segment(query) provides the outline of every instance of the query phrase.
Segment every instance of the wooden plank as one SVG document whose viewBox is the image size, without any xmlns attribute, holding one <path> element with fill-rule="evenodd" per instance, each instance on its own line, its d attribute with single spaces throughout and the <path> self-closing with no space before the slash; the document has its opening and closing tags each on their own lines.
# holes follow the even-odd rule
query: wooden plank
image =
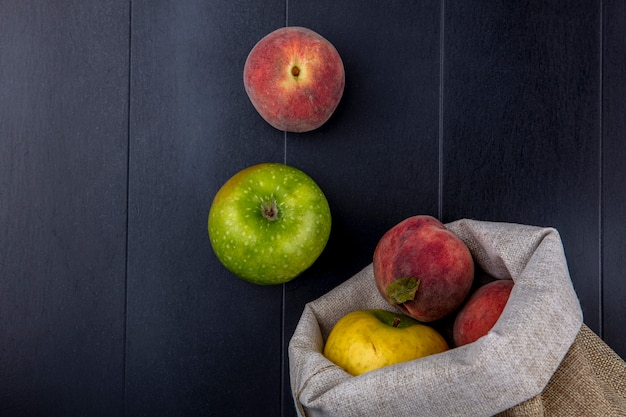
<svg viewBox="0 0 626 417">
<path fill-rule="evenodd" d="M 261 37 L 284 22 L 284 3 L 276 1 L 243 4 L 173 0 L 153 2 L 132 2 L 132 17 L 130 181 L 126 414 L 130 416 L 219 415 L 280 415 L 281 325 L 282 287 L 259 287 L 240 280 L 225 270 L 211 250 L 207 232 L 207 216 L 213 197 L 223 183 L 241 169 L 256 163 L 283 160 L 284 137 L 260 118 L 248 100 L 242 82 L 243 66 L 249 50 Z"/>
<path fill-rule="evenodd" d="M 406 217 L 417 214 L 438 215 L 438 186 L 439 32 L 440 4 L 435 1 L 408 2 L 394 1 L 363 4 L 356 7 L 348 7 L 341 2 L 328 1 L 312 3 L 289 0 L 288 25 L 309 27 L 324 36 L 335 45 L 343 59 L 346 73 L 346 87 L 342 100 L 334 116 L 318 130 L 304 134 L 287 135 L 286 161 L 302 169 L 315 179 L 327 195 L 333 215 L 333 227 L 328 247 L 312 268 L 286 286 L 285 317 L 285 347 L 292 335 L 305 303 L 318 297 L 350 277 L 370 263 L 375 246 L 384 232 Z M 286 365 L 285 370 L 284 398 L 285 416 L 295 414 Z"/>
<path fill-rule="evenodd" d="M 0 1 L 0 213 L 0 416 L 120 416 L 123 410 L 124 321 L 127 129 L 129 12 L 127 2 L 103 0 L 55 2 L 21 1 Z"/>
<path fill-rule="evenodd" d="M 603 335 L 605 340 L 621 357 L 626 358 L 626 335 L 623 329 L 623 321 L 626 316 L 626 284 L 623 273 L 626 269 L 626 225 L 624 218 L 626 211 L 626 167 L 624 163 L 626 159 L 626 105 L 624 101 L 626 94 L 626 79 L 623 72 L 626 67 L 626 5 L 620 1 L 604 1 L 603 6 L 604 37 L 603 62 L 603 140 L 602 261 L 603 283 L 602 289 L 604 322 Z"/>
<path fill-rule="evenodd" d="M 590 2 L 572 7 L 566 2 L 499 3 L 472 1 L 446 1 L 445 9 L 443 139 L 443 217 L 447 220 L 462 217 L 556 227 L 561 234 L 573 281 L 582 305 L 586 322 L 595 332 L 600 330 L 599 222 L 600 122 L 600 10 L 598 2 Z"/>
</svg>

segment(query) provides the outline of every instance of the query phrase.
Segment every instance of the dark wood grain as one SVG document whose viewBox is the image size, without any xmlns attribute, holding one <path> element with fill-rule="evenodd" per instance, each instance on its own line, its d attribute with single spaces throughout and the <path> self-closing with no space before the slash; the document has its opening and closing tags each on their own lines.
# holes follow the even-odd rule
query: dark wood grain
<svg viewBox="0 0 626 417">
<path fill-rule="evenodd" d="M 123 413 L 124 327 L 124 291 L 125 277 L 128 67 L 128 5 L 120 1 L 19 2 L 1 1 L 0 6 L 0 416 L 114 416 Z"/>
<path fill-rule="evenodd" d="M 249 50 L 267 32 L 284 22 L 284 5 L 277 1 L 244 4 L 173 0 L 154 2 L 134 2 L 132 7 L 131 112 L 127 341 L 126 414 L 131 416 L 220 415 L 244 416 L 280 414 L 281 325 L 282 287 L 258 287 L 244 282 L 227 271 L 212 253 L 207 232 L 207 216 L 213 197 L 221 185 L 239 170 L 256 163 L 283 160 L 284 135 L 272 128 L 257 115 L 243 90 L 242 69 Z"/>
<path fill-rule="evenodd" d="M 580 298 L 587 324 L 598 333 L 601 327 L 600 310 L 599 233 L 600 111 L 599 107 L 601 79 L 599 60 L 601 48 L 599 3 L 587 3 L 572 8 L 567 2 L 527 3 L 447 1 L 445 9 L 443 139 L 443 218 L 447 220 L 463 217 L 556 227 L 561 234 L 573 281 Z"/>
<path fill-rule="evenodd" d="M 602 203 L 602 263 L 603 281 L 602 290 L 603 336 L 607 343 L 622 357 L 626 358 L 626 332 L 624 332 L 623 321 L 626 317 L 626 224 L 624 220 L 626 213 L 626 127 L 626 79 L 624 69 L 626 65 L 626 4 L 621 1 L 604 1 L 603 64 L 603 158 L 602 182 L 603 186 Z"/>
</svg>

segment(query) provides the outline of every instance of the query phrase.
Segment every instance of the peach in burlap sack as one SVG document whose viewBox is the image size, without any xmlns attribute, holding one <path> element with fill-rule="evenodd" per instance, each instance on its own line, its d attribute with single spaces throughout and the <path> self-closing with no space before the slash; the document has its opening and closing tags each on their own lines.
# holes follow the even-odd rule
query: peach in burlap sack
<svg viewBox="0 0 626 417">
<path fill-rule="evenodd" d="M 350 311 L 367 308 L 381 308 L 392 309 L 376 290 L 371 265 L 323 296 L 306 305 L 289 345 L 289 361 L 292 392 L 299 416 L 383 417 L 422 416 L 492 416 L 498 413 L 509 416 L 576 415 L 560 407 L 566 402 L 579 411 L 580 405 L 567 397 L 578 397 L 591 381 L 571 372 L 582 370 L 581 360 L 598 375 L 599 365 L 606 356 L 603 350 L 593 350 L 589 347 L 598 345 L 582 322 L 582 312 L 571 282 L 560 237 L 555 229 L 504 223 L 484 222 L 464 219 L 445 225 L 467 244 L 478 265 L 489 274 L 498 279 L 513 279 L 516 284 L 501 317 L 488 335 L 471 344 L 429 357 L 384 368 L 354 378 L 322 356 L 323 345 L 334 323 Z M 601 378 L 594 379 L 594 398 L 601 398 L 615 410 L 623 409 L 624 381 L 612 384 Z M 623 376 L 623 368 L 609 360 L 619 379 Z M 599 415 L 592 412 L 583 415 Z"/>
</svg>

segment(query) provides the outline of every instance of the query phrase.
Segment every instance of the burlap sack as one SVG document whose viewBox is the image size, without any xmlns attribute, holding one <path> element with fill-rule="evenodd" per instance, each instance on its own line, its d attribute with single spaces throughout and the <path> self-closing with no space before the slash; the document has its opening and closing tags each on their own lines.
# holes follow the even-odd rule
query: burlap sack
<svg viewBox="0 0 626 417">
<path fill-rule="evenodd" d="M 626 362 L 621 358 L 592 331 L 584 323 L 573 344 L 564 359 L 544 390 L 538 395 L 499 414 L 498 417 L 536 417 L 553 416 L 576 417 L 607 417 L 626 416 Z"/>
<path fill-rule="evenodd" d="M 583 377 L 572 375 L 566 370 L 562 376 L 556 372 L 566 355 L 575 363 L 574 368 L 580 369 L 579 361 L 588 363 L 588 368 L 598 367 L 584 355 L 587 345 L 573 341 L 587 340 L 591 331 L 582 324 L 582 312 L 571 282 L 560 236 L 555 229 L 504 223 L 484 222 L 464 219 L 445 225 L 467 244 L 478 265 L 487 273 L 498 279 L 513 279 L 516 285 L 499 320 L 488 335 L 471 344 L 417 360 L 384 368 L 354 377 L 329 361 L 322 354 L 324 343 L 334 324 L 349 311 L 368 308 L 393 309 L 380 295 L 375 287 L 371 264 L 330 292 L 306 305 L 289 345 L 290 374 L 292 391 L 299 416 L 385 417 L 418 416 L 491 416 L 504 412 L 506 416 L 537 416 L 562 403 L 576 404 L 567 397 L 577 395 L 566 386 L 573 382 L 585 384 Z M 608 401 L 617 411 L 624 400 L 623 361 L 615 354 L 610 365 L 617 369 L 618 384 L 601 383 L 603 388 L 612 387 L 617 394 Z M 588 416 L 599 415 L 624 415 L 583 413 Z M 554 415 L 579 415 L 568 412 Z"/>
</svg>

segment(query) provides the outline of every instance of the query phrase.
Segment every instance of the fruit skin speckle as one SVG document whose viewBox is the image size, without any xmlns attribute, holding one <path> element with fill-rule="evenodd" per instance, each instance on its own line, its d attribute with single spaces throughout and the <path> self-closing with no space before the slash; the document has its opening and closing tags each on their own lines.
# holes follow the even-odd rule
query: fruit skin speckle
<svg viewBox="0 0 626 417">
<path fill-rule="evenodd" d="M 229 179 L 215 195 L 208 217 L 208 231 L 211 245 L 217 257 L 226 268 L 239 277 L 252 283 L 264 285 L 280 284 L 291 280 L 310 267 L 323 251 L 330 236 L 331 224 L 330 207 L 322 190 L 309 176 L 297 168 L 278 163 L 262 163 L 242 170 Z"/>
</svg>

